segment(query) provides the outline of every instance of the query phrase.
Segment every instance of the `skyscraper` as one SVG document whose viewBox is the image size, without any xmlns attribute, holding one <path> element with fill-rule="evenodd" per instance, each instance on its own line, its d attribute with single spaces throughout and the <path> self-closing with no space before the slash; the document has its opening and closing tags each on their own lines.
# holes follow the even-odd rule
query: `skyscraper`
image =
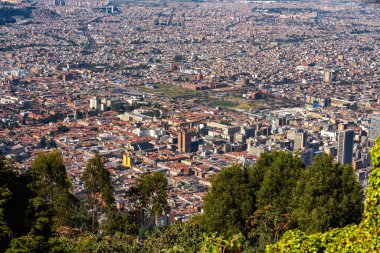
<svg viewBox="0 0 380 253">
<path fill-rule="evenodd" d="M 351 164 L 352 162 L 353 153 L 354 135 L 354 131 L 352 130 L 343 130 L 345 131 L 340 131 L 338 134 L 338 150 L 337 154 L 338 162 L 342 164 Z"/>
<path fill-rule="evenodd" d="M 375 140 L 380 134 L 380 115 L 372 115 L 371 119 L 370 132 L 370 139 Z"/>
<path fill-rule="evenodd" d="M 294 149 L 295 151 L 300 150 L 306 147 L 306 142 L 307 134 L 303 132 L 299 132 L 295 133 L 294 145 Z"/>
<path fill-rule="evenodd" d="M 191 152 L 191 133 L 183 130 L 181 130 L 178 134 L 178 152 L 182 152 L 186 153 Z"/>
</svg>

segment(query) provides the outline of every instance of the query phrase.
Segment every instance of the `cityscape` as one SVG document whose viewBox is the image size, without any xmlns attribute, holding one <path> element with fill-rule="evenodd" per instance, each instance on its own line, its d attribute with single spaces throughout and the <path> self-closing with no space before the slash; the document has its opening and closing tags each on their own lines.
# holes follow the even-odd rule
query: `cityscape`
<svg viewBox="0 0 380 253">
<path fill-rule="evenodd" d="M 203 201 L 212 186 L 213 180 L 224 168 L 234 166 L 253 167 L 264 153 L 285 151 L 299 158 L 305 168 L 312 166 L 315 159 L 323 154 L 330 155 L 335 163 L 352 167 L 364 192 L 370 186 L 369 179 L 374 166 L 371 152 L 380 133 L 380 8 L 377 3 L 337 0 L 305 1 L 143 1 L 26 0 L 20 1 L 0 1 L 0 153 L 23 173 L 27 172 L 39 154 L 59 151 L 76 196 L 85 195 L 87 189 L 83 176 L 87 164 L 99 154 L 104 160 L 104 166 L 110 174 L 114 191 L 114 203 L 119 213 L 128 213 L 134 205 L 125 195 L 136 185 L 141 175 L 161 172 L 167 181 L 167 204 L 164 212 L 154 221 L 156 227 L 165 227 L 178 222 L 190 222 L 193 217 L 203 213 Z"/>
</svg>

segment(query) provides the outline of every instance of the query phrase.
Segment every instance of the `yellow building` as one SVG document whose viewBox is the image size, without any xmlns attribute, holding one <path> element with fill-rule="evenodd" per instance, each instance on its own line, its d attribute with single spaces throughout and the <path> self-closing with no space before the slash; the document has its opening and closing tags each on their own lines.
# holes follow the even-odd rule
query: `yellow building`
<svg viewBox="0 0 380 253">
<path fill-rule="evenodd" d="M 123 166 L 125 167 L 132 168 L 134 164 L 134 158 L 133 158 L 131 153 L 129 152 L 125 152 L 127 153 L 123 155 Z"/>
</svg>

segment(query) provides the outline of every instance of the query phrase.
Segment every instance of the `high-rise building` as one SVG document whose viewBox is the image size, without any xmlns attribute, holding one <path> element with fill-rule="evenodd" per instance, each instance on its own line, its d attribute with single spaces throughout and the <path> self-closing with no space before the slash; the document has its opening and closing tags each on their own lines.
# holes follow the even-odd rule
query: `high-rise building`
<svg viewBox="0 0 380 253">
<path fill-rule="evenodd" d="M 101 105 L 99 98 L 96 96 L 94 96 L 94 97 L 90 99 L 90 109 L 97 110 L 101 109 L 100 108 L 100 103 Z"/>
<path fill-rule="evenodd" d="M 56 6 L 65 6 L 66 4 L 64 0 L 53 0 L 53 4 Z"/>
<path fill-rule="evenodd" d="M 338 134 L 338 142 L 337 159 L 339 163 L 344 164 L 351 164 L 352 162 L 353 155 L 354 135 L 354 131 L 352 130 L 343 130 L 345 131 L 340 131 Z"/>
<path fill-rule="evenodd" d="M 178 152 L 185 153 L 191 152 L 191 133 L 183 130 L 181 130 L 178 134 Z"/>
<path fill-rule="evenodd" d="M 370 139 L 375 140 L 380 134 L 380 115 L 372 115 L 371 119 L 370 130 Z"/>
<path fill-rule="evenodd" d="M 334 72 L 331 70 L 325 70 L 323 80 L 326 83 L 331 83 L 334 79 Z"/>
<path fill-rule="evenodd" d="M 296 134 L 295 132 L 294 141 L 294 149 L 295 151 L 298 150 L 304 149 L 306 146 L 306 142 L 307 134 L 303 132 L 297 132 Z"/>
</svg>

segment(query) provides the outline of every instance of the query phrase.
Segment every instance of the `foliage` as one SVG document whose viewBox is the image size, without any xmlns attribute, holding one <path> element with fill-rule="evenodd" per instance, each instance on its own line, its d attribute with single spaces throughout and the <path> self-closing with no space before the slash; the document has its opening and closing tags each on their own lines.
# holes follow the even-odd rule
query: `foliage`
<svg viewBox="0 0 380 253">
<path fill-rule="evenodd" d="M 344 226 L 353 223 L 359 223 L 363 210 L 363 193 L 362 188 L 352 167 L 348 165 L 335 164 L 331 155 L 322 154 L 322 156 L 318 156 L 314 159 L 313 164 L 304 171 L 293 194 L 293 199 L 291 217 L 294 226 L 305 232 L 324 232 L 331 228 Z"/>
<path fill-rule="evenodd" d="M 260 252 L 264 251 L 266 245 L 274 243 L 278 241 L 286 230 L 288 230 L 289 224 L 289 219 L 288 215 L 279 213 L 279 210 L 272 206 L 268 205 L 263 208 L 256 210 L 254 214 L 248 219 L 247 223 L 248 229 L 249 227 L 248 237 L 253 243 L 253 248 Z"/>
<path fill-rule="evenodd" d="M 174 55 L 173 61 L 176 62 L 182 62 L 186 60 L 186 58 L 182 55 L 176 55 L 175 57 Z"/>
<path fill-rule="evenodd" d="M 350 225 L 340 229 L 336 228 L 323 233 L 319 233 L 308 235 L 298 230 L 290 231 L 286 232 L 280 241 L 276 244 L 267 246 L 266 252 L 377 252 L 380 247 L 380 160 L 380 136 L 371 152 L 373 166 L 373 170 L 369 179 L 369 186 L 367 190 L 366 202 L 365 206 L 364 217 L 359 225 Z"/>
<path fill-rule="evenodd" d="M 212 182 L 212 186 L 204 201 L 204 214 L 200 223 L 211 233 L 215 232 L 229 236 L 236 234 L 240 231 L 254 244 L 256 249 L 263 249 L 266 244 L 276 242 L 284 231 L 288 229 L 288 217 L 287 213 L 290 209 L 290 197 L 304 167 L 300 158 L 294 157 L 292 153 L 281 151 L 276 151 L 269 153 L 263 153 L 258 161 L 251 167 L 244 169 L 238 166 L 224 169 L 219 173 Z"/>
<path fill-rule="evenodd" d="M 108 219 L 103 225 L 105 233 L 97 234 L 86 233 L 81 230 L 87 228 L 86 222 L 89 212 L 85 205 L 78 206 L 78 202 L 71 191 L 71 183 L 67 176 L 65 167 L 59 151 L 37 155 L 28 171 L 23 174 L 13 167 L 11 163 L 0 156 L 0 252 L 96 252 L 138 252 L 139 247 L 133 236 L 124 235 L 136 233 L 136 229 L 131 226 L 127 217 L 116 212 L 114 205 L 113 190 L 109 173 L 104 167 L 102 158 L 97 156 L 88 162 L 85 186 L 101 199 L 101 203 L 106 205 Z M 81 229 L 69 227 L 78 225 Z"/>
<path fill-rule="evenodd" d="M 105 206 L 112 206 L 114 202 L 113 189 L 110 172 L 105 168 L 103 158 L 99 154 L 95 154 L 93 158 L 88 161 L 86 168 L 83 175 L 84 186 L 88 194 L 92 197 L 98 198 Z"/>
<path fill-rule="evenodd" d="M 37 148 L 45 148 L 47 145 L 47 140 L 45 136 L 42 136 L 40 139 L 39 144 L 38 142 Z"/>
<path fill-rule="evenodd" d="M 153 110 L 151 111 L 146 111 L 141 113 L 141 114 L 151 117 L 160 117 L 161 115 L 160 111 L 158 110 Z"/>
<path fill-rule="evenodd" d="M 39 248 L 43 248 L 43 246 L 38 244 L 41 238 L 50 233 L 50 221 L 51 215 L 46 212 L 47 205 L 35 197 L 37 194 L 36 189 L 29 189 L 28 184 L 30 183 L 30 179 L 26 175 L 22 175 L 12 166 L 10 162 L 4 159 L 4 157 L 0 157 L 0 251 L 4 252 L 7 247 L 13 250 L 20 246 L 20 247 L 24 248 L 24 252 L 28 252 L 26 246 L 29 242 L 30 244 L 29 248 L 31 253 L 33 248 L 38 248 L 32 245 L 39 245 Z"/>
<path fill-rule="evenodd" d="M 151 51 L 152 54 L 162 54 L 162 50 L 158 48 L 152 48 Z"/>
<path fill-rule="evenodd" d="M 269 153 L 263 153 L 258 161 L 254 164 L 250 175 L 256 190 L 255 195 L 256 193 L 257 208 L 263 208 L 268 205 L 272 205 L 281 213 L 286 213 L 290 211 L 290 203 L 291 199 L 290 197 L 304 168 L 302 161 L 298 156 L 293 156 L 292 152 L 276 151 Z"/>
<path fill-rule="evenodd" d="M 156 228 L 152 233 L 148 235 L 144 243 L 142 252 L 152 253 L 167 252 L 200 252 L 200 244 L 202 240 L 202 232 L 200 227 L 195 222 L 190 221 L 183 223 L 175 223 L 165 228 Z"/>
<path fill-rule="evenodd" d="M 47 139 L 45 136 L 42 136 L 40 139 L 39 144 L 38 142 L 37 148 L 46 148 L 50 149 L 52 148 L 56 148 L 57 146 L 53 138 L 50 138 L 48 142 Z"/>
<path fill-rule="evenodd" d="M 5 252 L 8 253 L 42 253 L 47 251 L 47 244 L 44 237 L 42 236 L 38 236 L 31 234 L 30 234 L 16 238 L 11 241 L 9 246 Z"/>
<path fill-rule="evenodd" d="M 88 111 L 87 114 L 90 118 L 91 117 L 98 116 L 99 115 L 99 111 L 95 110 L 90 110 L 92 111 Z"/>
<path fill-rule="evenodd" d="M 35 214 L 36 220 L 35 227 L 38 231 L 44 223 L 50 223 L 47 219 L 49 219 L 46 215 L 50 216 L 51 214 L 51 224 L 53 229 L 57 229 L 58 227 L 68 225 L 70 222 L 71 217 L 77 206 L 77 201 L 72 192 L 72 185 L 66 173 L 66 169 L 64 165 L 60 153 L 56 151 L 47 154 L 41 153 L 36 157 L 26 175 L 30 178 L 30 183 L 28 184 L 28 188 L 34 195 L 30 200 L 30 208 L 40 211 Z"/>
<path fill-rule="evenodd" d="M 243 246 L 244 236 L 240 233 L 227 238 L 229 239 L 224 239 L 224 238 L 219 236 L 219 237 L 214 234 L 210 236 L 204 234 L 204 239 L 202 243 L 201 250 L 200 252 L 205 253 L 237 253 L 242 252 Z"/>
<path fill-rule="evenodd" d="M 58 151 L 46 154 L 40 154 L 36 157 L 27 173 L 23 174 L 20 173 L 1 157 L 0 160 L 0 173 L 2 193 L 1 197 L 7 196 L 6 201 L 0 201 L 0 214 L 1 240 L 1 252 L 6 248 L 8 252 L 47 252 L 47 239 L 53 235 L 53 231 L 59 227 L 70 223 L 72 213 L 75 209 L 76 204 L 76 200 L 71 191 L 71 184 L 67 177 L 65 168 Z"/>
<path fill-rule="evenodd" d="M 212 181 L 212 186 L 204 200 L 203 208 L 204 212 L 200 217 L 199 224 L 209 233 L 217 233 L 223 236 L 229 236 L 242 232 L 253 246 L 254 250 L 263 251 L 266 245 L 273 243 L 279 240 L 283 233 L 291 227 L 300 229 L 305 232 L 321 232 L 334 227 L 341 227 L 360 220 L 363 208 L 361 187 L 351 166 L 334 164 L 332 157 L 325 155 L 316 158 L 312 166 L 305 168 L 300 158 L 289 152 L 279 151 L 274 151 L 269 153 L 263 153 L 260 158 L 252 167 L 244 168 L 237 166 L 226 168 L 219 172 Z"/>
<path fill-rule="evenodd" d="M 126 196 L 133 207 L 133 220 L 140 226 L 145 227 L 153 225 L 155 220 L 156 216 L 161 215 L 165 208 L 167 204 L 167 180 L 162 172 L 154 172 L 149 174 L 143 174 L 137 178 L 135 186 L 130 188 L 126 195 Z"/>
<path fill-rule="evenodd" d="M 249 178 L 247 170 L 239 166 L 233 166 L 221 170 L 212 180 L 212 186 L 204 200 L 203 206 L 204 214 L 202 222 L 208 232 L 217 232 L 227 236 L 230 236 L 244 230 L 245 222 L 249 215 L 253 213 L 254 209 L 254 193 L 250 184 Z"/>
<path fill-rule="evenodd" d="M 88 209 L 91 214 L 91 219 L 90 230 L 95 233 L 99 228 L 99 221 L 102 215 L 106 214 L 110 215 L 114 209 L 114 190 L 112 184 L 110 172 L 105 168 L 103 158 L 99 154 L 95 154 L 93 158 L 88 161 L 86 168 L 83 174 L 84 188 L 85 186 L 87 197 L 87 201 Z"/>
<path fill-rule="evenodd" d="M 5 249 L 4 246 L 8 244 L 13 233 L 11 228 L 9 227 L 8 222 L 7 211 L 10 200 L 13 196 L 12 187 L 11 183 L 16 179 L 16 174 L 12 167 L 9 166 L 3 156 L 0 156 L 0 246 L 0 251 Z"/>
<path fill-rule="evenodd" d="M 102 223 L 102 228 L 106 234 L 110 235 L 114 235 L 116 233 L 122 233 L 130 235 L 135 235 L 138 233 L 138 229 L 129 216 L 125 215 L 126 214 L 118 213 L 113 207 L 107 214 L 107 219 L 106 221 Z"/>
<path fill-rule="evenodd" d="M 67 126 L 61 125 L 59 125 L 57 130 L 53 131 L 50 132 L 50 136 L 54 136 L 60 134 L 69 132 L 70 130 Z"/>
<path fill-rule="evenodd" d="M 130 236 L 118 233 L 114 234 L 116 235 L 110 236 L 103 236 L 91 234 L 81 234 L 75 237 L 71 236 L 66 236 L 54 237 L 49 240 L 49 247 L 51 253 L 92 253 L 115 252 L 126 252 L 135 253 L 140 252 L 140 248 L 135 240 Z"/>
<path fill-rule="evenodd" d="M 48 124 L 50 122 L 57 122 L 64 119 L 64 115 L 61 113 L 58 112 L 52 115 L 48 115 L 50 116 L 47 118 L 42 118 L 37 120 L 38 123 L 43 124 Z"/>
</svg>

